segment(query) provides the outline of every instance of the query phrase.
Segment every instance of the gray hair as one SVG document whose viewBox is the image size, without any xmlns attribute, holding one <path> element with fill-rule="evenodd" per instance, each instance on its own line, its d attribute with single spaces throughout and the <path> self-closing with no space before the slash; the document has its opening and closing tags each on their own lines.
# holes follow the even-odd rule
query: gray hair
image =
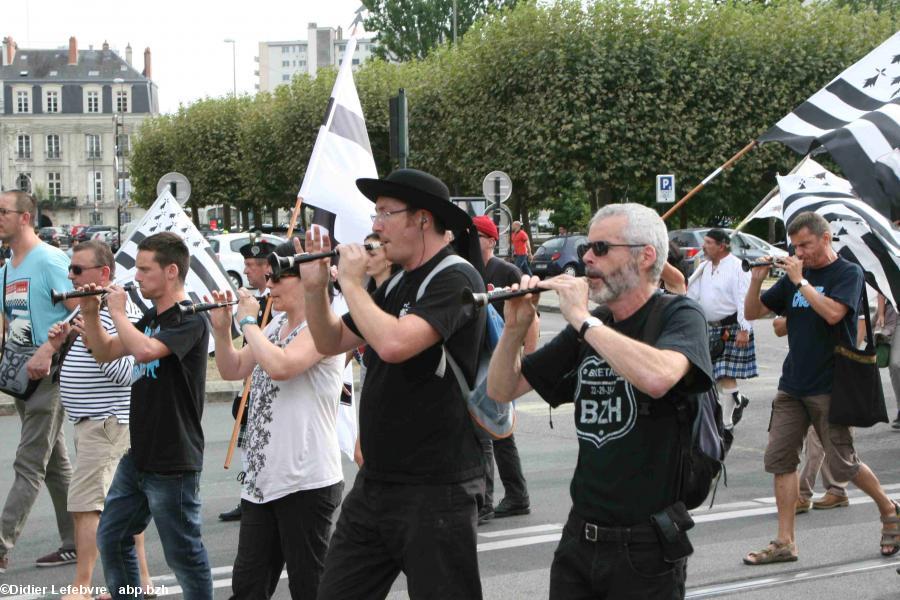
<svg viewBox="0 0 900 600">
<path fill-rule="evenodd" d="M 669 244 L 667 229 L 664 222 L 654 210 L 641 204 L 633 203 L 608 204 L 600 209 L 592 216 L 590 225 L 604 219 L 620 216 L 626 217 L 626 224 L 622 232 L 623 242 L 631 244 L 641 244 L 653 246 L 656 251 L 656 259 L 650 271 L 650 276 L 653 281 L 658 281 L 666 261 Z M 633 248 L 633 256 L 639 256 L 641 248 Z"/>
<path fill-rule="evenodd" d="M 806 211 L 798 214 L 792 219 L 790 224 L 787 229 L 788 236 L 796 235 L 801 229 L 806 228 L 814 235 L 819 238 L 823 237 L 826 233 L 830 233 L 830 227 L 828 221 L 822 216 L 814 212 Z"/>
</svg>

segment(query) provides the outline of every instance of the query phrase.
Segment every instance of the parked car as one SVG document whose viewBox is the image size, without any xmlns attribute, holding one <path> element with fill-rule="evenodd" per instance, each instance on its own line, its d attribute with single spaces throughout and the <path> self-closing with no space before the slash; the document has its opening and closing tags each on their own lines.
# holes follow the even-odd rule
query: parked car
<svg viewBox="0 0 900 600">
<path fill-rule="evenodd" d="M 577 246 L 588 241 L 585 235 L 574 234 L 563 236 L 556 236 L 543 243 L 534 253 L 531 267 L 534 274 L 543 277 L 552 277 L 563 273 L 580 276 L 584 274 L 584 265 L 577 253 Z"/>
<path fill-rule="evenodd" d="M 72 239 L 76 239 L 76 236 L 88 226 L 83 224 L 77 224 L 69 226 L 69 234 Z"/>
<path fill-rule="evenodd" d="M 691 228 L 693 229 L 674 230 L 669 232 L 669 239 L 677 245 L 683 253 L 682 262 L 684 273 L 689 277 L 705 257 L 702 249 L 705 234 L 712 228 Z M 744 231 L 735 233 L 732 229 L 722 229 L 731 235 L 731 252 L 738 258 L 742 260 L 746 259 L 751 261 L 767 255 L 775 257 L 788 257 L 788 252 Z M 780 268 L 772 268 L 772 275 L 778 275 L 783 274 Z"/>
<path fill-rule="evenodd" d="M 104 231 L 108 232 L 114 230 L 114 226 L 102 225 L 92 225 L 79 230 L 78 233 L 73 236 L 74 239 L 80 242 L 86 241 L 94 238 L 94 234 Z"/>
<path fill-rule="evenodd" d="M 68 247 L 71 243 L 71 238 L 62 227 L 44 227 L 39 230 L 38 235 L 42 241 L 61 247 Z"/>
<path fill-rule="evenodd" d="M 236 287 L 248 287 L 249 283 L 244 274 L 244 260 L 239 250 L 250 242 L 250 233 L 231 233 L 210 236 L 208 240 L 212 249 L 217 255 L 223 267 Z M 285 238 L 269 234 L 263 234 L 260 238 L 275 245 L 285 242 Z"/>
<path fill-rule="evenodd" d="M 115 230 L 102 230 L 96 232 L 91 235 L 90 239 L 101 241 L 109 245 L 112 251 L 114 252 L 118 251 L 119 243 L 118 232 Z"/>
</svg>

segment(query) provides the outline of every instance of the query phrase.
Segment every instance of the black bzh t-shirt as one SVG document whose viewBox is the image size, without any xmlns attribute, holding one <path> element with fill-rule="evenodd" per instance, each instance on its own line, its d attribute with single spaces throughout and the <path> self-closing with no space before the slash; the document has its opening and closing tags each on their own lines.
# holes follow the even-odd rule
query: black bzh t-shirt
<svg viewBox="0 0 900 600">
<path fill-rule="evenodd" d="M 448 483 L 478 477 L 483 471 L 480 449 L 466 403 L 448 363 L 442 377 L 436 374 L 442 354 L 440 342 L 402 363 L 391 364 L 382 360 L 369 344 L 364 359 L 367 369 L 360 401 L 360 444 L 365 461 L 361 473 L 375 480 L 408 483 Z M 382 285 L 373 295 L 374 302 L 387 313 L 394 316 L 415 315 L 427 321 L 438 333 L 465 374 L 470 384 L 474 379 L 477 357 L 484 333 L 484 325 L 479 329 L 474 306 L 461 303 L 460 292 L 467 287 L 482 293 L 485 286 L 476 270 L 450 266 L 431 279 L 422 298 L 417 301 L 416 296 L 421 282 L 450 251 L 446 247 L 430 260 L 411 272 L 405 272 L 390 294 L 385 297 L 386 285 Z M 351 314 L 346 314 L 343 322 L 359 336 Z"/>
<path fill-rule="evenodd" d="M 514 265 L 496 257 L 491 257 L 484 269 L 484 281 L 492 285 L 497 288 L 507 287 L 512 285 L 521 283 L 522 272 Z M 497 309 L 501 316 L 504 316 L 504 311 L 505 301 L 501 300 L 490 303 Z"/>
<path fill-rule="evenodd" d="M 570 488 L 574 511 L 585 520 L 607 526 L 630 526 L 648 522 L 648 517 L 675 502 L 677 490 L 679 428 L 672 399 L 680 394 L 705 391 L 713 384 L 712 367 L 708 349 L 706 320 L 700 306 L 686 297 L 679 297 L 666 306 L 662 320 L 663 326 L 654 348 L 679 352 L 692 363 L 689 372 L 665 397 L 655 400 L 641 392 L 624 379 L 588 344 L 578 339 L 576 331 L 570 326 L 536 352 L 523 358 L 522 373 L 535 390 L 552 406 L 575 401 L 574 417 L 579 444 L 578 460 Z M 661 298 L 663 294 L 655 294 L 641 309 L 621 322 L 610 322 L 606 325 L 634 339 L 641 340 L 651 304 Z"/>
<path fill-rule="evenodd" d="M 131 453 L 137 468 L 143 471 L 167 472 L 176 471 L 201 471 L 203 464 L 204 438 L 201 423 L 204 401 L 209 331 L 208 323 L 202 315 L 195 314 L 182 316 L 176 305 L 159 315 L 153 307 L 135 324 L 136 328 L 147 336 L 157 339 L 168 347 L 172 354 L 148 363 L 135 363 L 131 393 L 130 418 Z"/>
<path fill-rule="evenodd" d="M 835 328 L 844 344 L 853 347 L 856 342 L 857 315 L 864 278 L 861 267 L 838 256 L 835 261 L 820 269 L 803 269 L 802 273 L 812 287 L 822 294 L 849 307 L 845 317 L 835 326 L 831 326 L 814 310 L 798 288 L 785 275 L 761 296 L 762 303 L 776 314 L 787 317 L 789 351 L 784 361 L 779 389 L 796 396 L 805 396 L 831 393 L 832 386 Z"/>
</svg>

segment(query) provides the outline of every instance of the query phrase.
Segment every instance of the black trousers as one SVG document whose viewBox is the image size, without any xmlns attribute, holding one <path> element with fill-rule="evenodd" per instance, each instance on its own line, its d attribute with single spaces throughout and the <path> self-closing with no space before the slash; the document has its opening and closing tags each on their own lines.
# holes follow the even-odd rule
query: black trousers
<svg viewBox="0 0 900 600">
<path fill-rule="evenodd" d="M 485 468 L 485 482 L 484 505 L 493 507 L 494 477 L 494 461 L 496 461 L 497 469 L 504 488 L 505 498 L 515 505 L 529 505 L 529 497 L 519 455 L 513 434 L 507 438 L 496 440 L 480 437 Z"/>
<path fill-rule="evenodd" d="M 682 600 L 685 596 L 686 558 L 671 564 L 663 559 L 661 548 L 649 523 L 638 528 L 633 532 L 623 532 L 619 535 L 598 535 L 598 541 L 589 541 L 585 534 L 585 522 L 571 512 L 552 562 L 550 576 L 550 600 Z"/>
<path fill-rule="evenodd" d="M 237 553 L 232 576 L 232 599 L 270 599 L 277 586 L 282 569 L 286 563 L 291 597 L 295 599 L 315 598 L 323 569 L 334 511 L 340 503 L 344 484 L 340 482 L 324 488 L 299 491 L 273 501 L 260 504 L 241 500 L 242 513 Z"/>
<path fill-rule="evenodd" d="M 318 596 L 319 600 L 384 599 L 401 570 L 406 574 L 409 596 L 412 600 L 429 599 L 453 599 L 480 600 L 482 596 L 477 557 L 476 530 L 476 496 L 482 493 L 483 479 L 479 478 L 460 483 L 427 485 L 390 483 L 371 480 L 360 474 L 343 502 L 340 515 L 329 549 Z"/>
</svg>

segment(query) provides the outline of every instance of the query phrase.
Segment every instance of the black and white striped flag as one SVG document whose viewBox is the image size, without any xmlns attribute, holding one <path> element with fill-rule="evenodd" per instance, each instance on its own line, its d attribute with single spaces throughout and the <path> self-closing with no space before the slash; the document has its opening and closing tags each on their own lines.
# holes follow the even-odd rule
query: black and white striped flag
<svg viewBox="0 0 900 600">
<path fill-rule="evenodd" d="M 760 137 L 759 142 L 778 141 L 801 154 L 807 154 L 817 148 L 824 147 L 838 164 L 862 199 L 888 218 L 900 209 L 900 179 L 890 163 L 892 154 L 900 145 L 900 31 L 843 72 L 825 87 L 817 92 Z"/>
<path fill-rule="evenodd" d="M 349 243 L 361 243 L 372 227 L 371 217 L 374 213 L 374 204 L 359 191 L 355 184 L 357 178 L 378 178 L 361 105 L 354 83 L 352 71 L 352 58 L 356 43 L 355 35 L 348 42 L 320 130 L 307 167 L 299 194 L 304 203 L 332 214 L 334 221 L 329 229 L 334 239 Z M 316 210 L 315 223 L 327 225 L 331 217 Z"/>
<path fill-rule="evenodd" d="M 822 173 L 813 176 L 796 174 L 777 178 L 783 207 L 783 218 L 786 229 L 797 214 L 808 211 L 818 213 L 829 221 L 833 237 L 833 248 L 842 256 L 860 265 L 867 274 L 867 278 L 896 306 L 893 298 L 900 298 L 900 234 L 886 218 L 856 196 L 849 182 L 823 169 Z"/>
<path fill-rule="evenodd" d="M 202 302 L 204 296 L 211 296 L 210 290 L 229 291 L 236 296 L 236 291 L 231 281 L 208 242 L 194 225 L 181 206 L 167 189 L 157 199 L 116 254 L 116 272 L 115 283 L 121 285 L 134 282 L 138 244 L 147 237 L 165 231 L 175 233 L 183 239 L 190 253 L 189 269 L 185 282 L 185 291 L 192 302 Z M 151 303 L 143 298 L 137 290 L 131 292 L 132 299 L 138 307 L 145 311 L 151 307 Z M 214 339 L 210 336 L 210 353 L 214 348 Z"/>
</svg>

